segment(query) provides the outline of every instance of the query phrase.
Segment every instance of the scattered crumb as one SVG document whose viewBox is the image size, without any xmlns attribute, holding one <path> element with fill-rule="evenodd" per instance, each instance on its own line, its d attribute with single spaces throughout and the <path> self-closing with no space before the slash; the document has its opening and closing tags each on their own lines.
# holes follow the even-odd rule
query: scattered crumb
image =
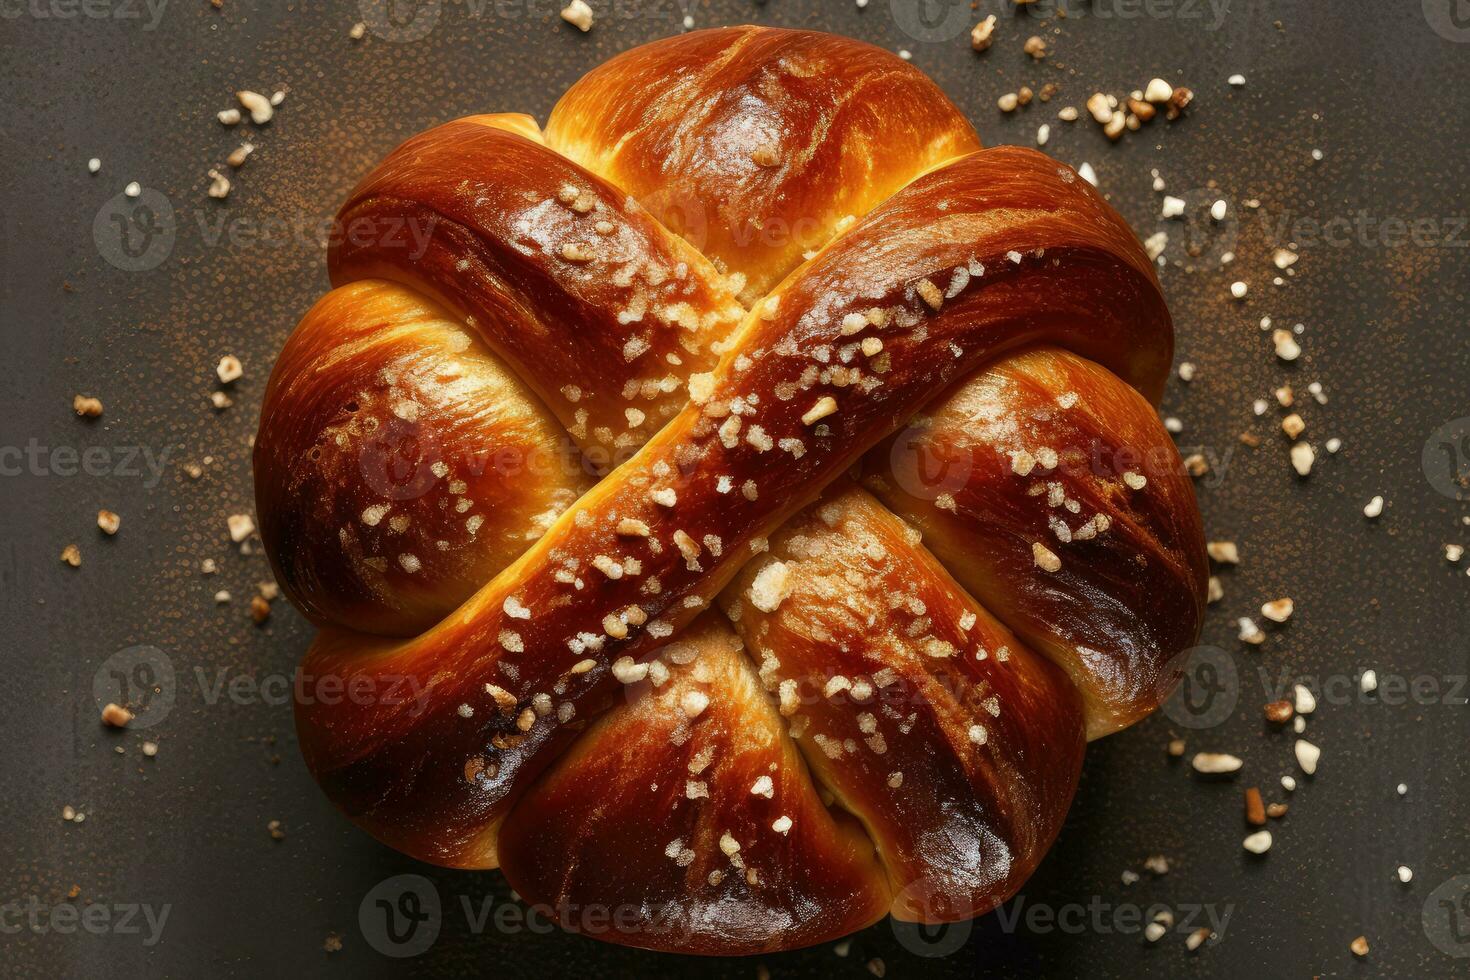
<svg viewBox="0 0 1470 980">
<path fill-rule="evenodd" d="M 102 709 L 101 716 L 102 722 L 110 727 L 123 728 L 134 718 L 134 714 L 126 708 L 114 703 L 109 703 Z"/>
<path fill-rule="evenodd" d="M 993 42 L 993 35 L 997 18 L 993 13 L 975 25 L 971 32 L 970 38 L 972 49 L 978 52 L 988 50 Z"/>
<path fill-rule="evenodd" d="M 221 383 L 229 384 L 239 379 L 243 374 L 243 366 L 239 359 L 232 355 L 225 355 L 220 360 L 216 368 L 216 373 Z"/>
<path fill-rule="evenodd" d="M 572 0 L 569 4 L 560 11 L 561 18 L 584 33 L 589 32 L 593 26 L 594 16 L 592 8 L 583 0 Z"/>
<path fill-rule="evenodd" d="M 95 418 L 101 416 L 104 410 L 103 404 L 98 398 L 76 394 L 73 399 L 73 409 L 78 416 Z"/>
</svg>

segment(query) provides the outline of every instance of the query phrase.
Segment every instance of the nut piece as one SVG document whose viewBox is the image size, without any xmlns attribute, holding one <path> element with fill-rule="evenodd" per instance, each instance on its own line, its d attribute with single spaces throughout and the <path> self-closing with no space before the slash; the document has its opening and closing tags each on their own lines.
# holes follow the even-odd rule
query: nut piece
<svg viewBox="0 0 1470 980">
<path fill-rule="evenodd" d="M 246 540 L 255 530 L 255 524 L 252 517 L 247 514 L 235 514 L 227 516 L 227 524 L 231 540 L 237 544 Z"/>
<path fill-rule="evenodd" d="M 1352 940 L 1350 947 L 1351 951 L 1358 957 L 1366 957 L 1369 952 L 1369 944 L 1365 936 L 1361 935 Z"/>
<path fill-rule="evenodd" d="M 835 399 L 830 396 L 821 396 L 802 417 L 802 423 L 809 426 L 835 413 L 838 407 Z"/>
<path fill-rule="evenodd" d="M 1317 704 L 1314 694 L 1309 688 L 1301 684 L 1297 684 L 1293 686 L 1294 709 L 1299 716 L 1309 714 L 1315 711 Z"/>
<path fill-rule="evenodd" d="M 567 6 L 560 11 L 560 15 L 563 20 L 586 34 L 593 26 L 593 11 L 584 0 L 572 0 Z"/>
<path fill-rule="evenodd" d="M 1315 454 L 1310 445 L 1305 442 L 1296 442 L 1290 450 L 1290 457 L 1292 465 L 1298 475 L 1304 477 L 1309 475 L 1315 461 Z"/>
<path fill-rule="evenodd" d="M 1144 100 L 1150 103 L 1167 103 L 1175 93 L 1172 85 L 1162 78 L 1155 77 L 1149 81 L 1144 93 Z"/>
<path fill-rule="evenodd" d="M 1309 741 L 1298 739 L 1295 744 L 1294 749 L 1296 758 L 1303 772 L 1312 776 L 1316 771 L 1321 755 L 1321 749 Z"/>
<path fill-rule="evenodd" d="M 73 543 L 65 546 L 62 550 L 60 556 L 61 561 L 74 568 L 80 566 L 82 562 L 80 551 L 77 545 Z"/>
<path fill-rule="evenodd" d="M 1263 826 L 1266 821 L 1266 814 L 1263 801 L 1258 787 L 1250 787 L 1245 792 L 1244 800 L 1245 810 L 1245 816 L 1248 823 L 1254 826 Z"/>
<path fill-rule="evenodd" d="M 1288 597 L 1284 597 L 1264 603 L 1261 607 L 1261 614 L 1267 619 L 1277 623 L 1284 623 L 1290 618 L 1294 610 L 1293 600 Z"/>
<path fill-rule="evenodd" d="M 1045 40 L 1039 36 L 1033 35 L 1024 42 L 1023 51 L 1037 61 L 1045 58 L 1048 53 Z"/>
<path fill-rule="evenodd" d="M 251 598 L 250 607 L 250 614 L 253 621 L 257 624 L 263 623 L 270 616 L 271 610 L 270 602 L 258 595 Z"/>
<path fill-rule="evenodd" d="M 1036 566 L 1049 573 L 1054 573 L 1060 570 L 1061 562 L 1058 556 L 1040 542 L 1033 542 L 1033 558 Z"/>
<path fill-rule="evenodd" d="M 1175 89 L 1168 100 L 1166 110 L 1166 118 L 1171 121 L 1179 117 L 1187 106 L 1192 102 L 1194 94 L 1191 89 L 1182 86 Z"/>
<path fill-rule="evenodd" d="M 248 90 L 236 91 L 236 96 L 242 107 L 249 112 L 252 122 L 258 125 L 262 125 L 269 122 L 273 118 L 274 109 L 270 99 L 258 93 Z M 220 122 L 224 122 L 223 117 Z"/>
<path fill-rule="evenodd" d="M 254 144 L 247 142 L 243 143 L 227 157 L 226 161 L 229 166 L 237 169 L 243 165 L 250 154 L 254 152 L 255 148 Z"/>
<path fill-rule="evenodd" d="M 1086 101 L 1086 107 L 1096 122 L 1105 126 L 1112 118 L 1114 113 L 1108 97 L 1104 93 L 1096 92 Z"/>
<path fill-rule="evenodd" d="M 1271 847 L 1273 842 L 1271 832 L 1267 830 L 1261 830 L 1246 837 L 1243 841 L 1243 848 L 1253 854 L 1265 854 Z"/>
<path fill-rule="evenodd" d="M 1283 699 L 1267 703 L 1264 707 L 1264 713 L 1267 720 L 1276 723 L 1283 723 L 1290 720 L 1295 712 L 1291 701 Z"/>
<path fill-rule="evenodd" d="M 98 510 L 97 520 L 99 528 L 105 533 L 110 536 L 116 534 L 120 527 L 120 517 L 115 513 L 105 509 Z"/>
<path fill-rule="evenodd" d="M 1302 352 L 1301 347 L 1290 330 L 1278 328 L 1273 331 L 1272 338 L 1276 356 L 1283 361 L 1290 362 L 1296 360 Z M 1292 404 L 1291 400 L 1281 402 L 1284 406 Z M 1286 392 L 1290 393 L 1290 389 L 1286 388 Z"/>
<path fill-rule="evenodd" d="M 1237 545 L 1233 542 L 1225 541 L 1207 542 L 1207 554 L 1210 559 L 1221 564 L 1238 564 L 1240 560 Z"/>
<path fill-rule="evenodd" d="M 97 398 L 78 394 L 73 397 L 73 409 L 79 417 L 97 417 L 103 414 L 103 403 Z"/>
<path fill-rule="evenodd" d="M 108 703 L 103 709 L 101 715 L 102 722 L 110 727 L 123 728 L 134 718 L 133 712 L 115 703 Z"/>
<path fill-rule="evenodd" d="M 1208 774 L 1223 774 L 1236 772 L 1242 767 L 1243 761 L 1238 757 L 1224 753 L 1210 753 L 1202 752 L 1196 754 L 1192 760 L 1192 766 L 1198 772 Z"/>
<path fill-rule="evenodd" d="M 970 36 L 972 49 L 978 52 L 987 50 L 991 46 L 997 18 L 992 14 L 974 26 Z"/>
<path fill-rule="evenodd" d="M 221 383 L 229 384 L 243 376 L 243 367 L 239 359 L 232 355 L 225 355 L 220 360 L 216 368 L 216 372 Z"/>
<path fill-rule="evenodd" d="M 1265 634 L 1250 617 L 1241 617 L 1238 621 L 1238 637 L 1241 641 L 1254 645 L 1259 645 L 1265 641 Z"/>
</svg>

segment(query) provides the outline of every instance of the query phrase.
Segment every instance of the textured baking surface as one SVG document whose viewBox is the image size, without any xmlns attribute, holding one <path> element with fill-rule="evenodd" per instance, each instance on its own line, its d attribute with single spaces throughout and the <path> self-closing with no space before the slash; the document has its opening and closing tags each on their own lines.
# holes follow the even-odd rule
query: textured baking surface
<svg viewBox="0 0 1470 980">
<path fill-rule="evenodd" d="M 1173 4 L 1171 16 L 1070 16 L 1057 27 L 1003 11 L 994 48 L 976 57 L 960 31 L 923 27 L 906 3 L 823 4 L 818 14 L 776 1 L 691 8 L 699 26 L 750 21 L 833 30 L 911 52 L 991 144 L 1032 144 L 1036 125 L 1051 123 L 1050 153 L 1074 165 L 1090 161 L 1114 204 L 1143 236 L 1161 228 L 1151 166 L 1192 200 L 1260 198 L 1261 210 L 1238 221 L 1233 269 L 1174 249 L 1163 279 L 1193 383 L 1172 382 L 1163 407 L 1186 423 L 1178 443 L 1226 459 L 1198 484 L 1209 537 L 1236 540 L 1244 553 L 1205 629 L 1242 677 L 1239 702 L 1222 724 L 1195 732 L 1162 715 L 1088 750 L 1081 789 L 1057 845 L 1006 912 L 977 922 L 956 951 L 926 959 L 914 934 L 881 924 L 854 938 L 844 959 L 827 947 L 763 960 L 776 976 L 861 975 L 880 956 L 890 975 L 1342 975 L 1361 968 L 1413 976 L 1451 976 L 1462 966 L 1432 943 L 1420 916 L 1440 883 L 1469 872 L 1465 705 L 1443 704 L 1470 666 L 1469 578 L 1441 556 L 1444 542 L 1470 543 L 1465 508 L 1425 480 L 1419 457 L 1432 432 L 1469 412 L 1465 229 L 1466 46 L 1434 31 L 1416 3 L 1364 10 L 1335 6 Z M 569 83 L 622 49 L 680 29 L 675 3 L 611 5 L 585 37 L 559 22 L 553 4 L 443 4 L 432 32 L 418 41 L 348 40 L 358 5 L 247 8 L 227 0 L 223 10 L 175 2 L 157 22 L 24 16 L 5 20 L 4 227 L 4 326 L 14 379 L 0 396 L 0 447 L 140 447 L 169 461 L 159 482 L 125 473 L 120 451 L 108 476 L 6 476 L 3 548 L 8 775 L 3 899 L 56 904 L 77 884 L 77 903 L 172 905 L 159 944 L 128 934 L 6 932 L 3 942 L 21 974 L 94 971 L 452 975 L 683 970 L 749 977 L 756 964 L 659 960 L 528 926 L 477 925 L 485 900 L 514 907 L 499 876 L 433 871 L 377 846 L 333 812 L 301 766 L 282 689 L 215 686 L 289 677 L 312 630 L 282 602 L 259 631 L 244 612 L 265 562 L 230 545 L 224 517 L 251 509 L 248 444 L 269 366 L 291 326 L 327 285 L 322 250 L 307 239 L 369 167 L 402 140 L 444 119 L 487 110 L 545 114 Z M 1289 739 L 1259 719 L 1278 682 L 1356 674 L 1365 666 L 1403 678 L 1433 678 L 1441 698 L 1323 700 L 1307 731 L 1324 750 L 1321 771 L 1288 798 L 1275 780 L 1294 770 Z M 1041 104 L 1003 118 L 993 100 L 1021 84 L 1059 83 L 1058 105 L 1139 86 L 1158 73 L 1199 93 L 1187 116 L 1109 145 L 1092 123 L 1062 124 Z M 165 650 L 177 673 L 177 702 L 157 727 L 119 735 L 97 726 L 92 677 L 111 655 L 136 643 Z M 98 209 L 132 179 L 165 193 L 180 217 L 172 254 L 153 271 L 123 273 L 102 258 L 92 236 Z M 359 925 L 359 905 L 380 882 L 405 872 L 432 880 L 445 910 L 437 941 L 418 957 L 395 962 L 374 951 Z M 206 173 L 242 138 L 212 120 L 236 87 L 291 88 L 224 206 L 205 197 Z M 1290 473 L 1274 405 L 1259 419 L 1250 406 L 1286 380 L 1294 385 L 1322 461 L 1305 482 Z M 1189 955 L 1178 931 L 1149 948 L 1123 909 L 1209 905 L 1222 941 Z M 1280 221 L 1345 219 L 1360 229 L 1362 213 L 1378 225 L 1308 244 L 1285 287 L 1270 287 L 1270 249 L 1307 234 L 1278 231 Z M 1240 791 L 1249 784 L 1292 806 L 1264 860 L 1241 853 Z M 1205 782 L 1163 754 L 1170 732 L 1246 759 L 1235 781 Z M 1298 611 L 1259 648 L 1238 644 L 1234 619 L 1288 594 Z M 1306 324 L 1295 365 L 1277 363 L 1257 319 Z M 213 411 L 214 364 L 227 353 L 246 362 L 230 409 Z M 1156 852 L 1170 857 L 1170 874 L 1123 885 L 1118 875 Z M 69 412 L 74 392 L 101 396 L 107 414 L 86 424 Z M 1430 221 L 1438 235 L 1395 241 L 1384 220 Z M 1054 53 L 1038 65 L 1020 52 L 1021 40 L 1044 30 Z M 92 523 L 99 506 L 123 515 L 118 537 L 103 540 Z M 1082 912 L 1063 926 L 1025 918 L 1036 907 Z M 1347 942 L 1363 933 L 1373 945 L 1367 964 L 1355 964 Z M 72 540 L 83 550 L 80 570 L 55 560 Z M 1389 501 L 1376 523 L 1360 512 L 1375 493 Z M 1235 278 L 1253 283 L 1244 305 L 1227 296 Z M 1326 386 L 1326 406 L 1302 393 L 1313 379 Z M 88 814 L 81 825 L 61 821 L 64 804 Z M 342 952 L 321 951 L 329 932 L 342 934 Z M 1415 869 L 1408 887 L 1393 878 L 1398 863 Z M 1339 455 L 1320 453 L 1327 436 L 1344 440 Z M 213 456 L 197 481 L 183 470 Z"/>
</svg>

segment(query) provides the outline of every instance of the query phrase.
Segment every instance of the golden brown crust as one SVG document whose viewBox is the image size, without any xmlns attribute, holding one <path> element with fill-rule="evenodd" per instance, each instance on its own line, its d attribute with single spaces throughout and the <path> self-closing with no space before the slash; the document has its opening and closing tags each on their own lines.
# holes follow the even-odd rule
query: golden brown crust
<svg viewBox="0 0 1470 980">
<path fill-rule="evenodd" d="M 388 157 L 349 198 L 329 261 L 336 289 L 302 323 L 273 375 L 257 447 L 257 493 L 267 545 L 293 599 L 326 626 L 301 666 L 296 725 L 307 764 L 332 800 L 377 838 L 423 859 L 462 868 L 504 866 L 527 897 L 557 909 L 658 898 L 683 931 L 659 936 L 641 921 L 605 939 L 692 952 L 747 952 L 821 942 L 881 914 L 937 921 L 979 913 L 1014 892 L 1054 836 L 1076 783 L 1084 737 L 1138 718 L 1168 686 L 1170 650 L 1196 633 L 1202 583 L 1194 502 L 1176 468 L 1120 495 L 1113 471 L 1080 481 L 1072 497 L 1110 519 L 1115 533 L 1050 581 L 1017 564 L 1015 542 L 1049 525 L 1025 489 L 994 470 L 1006 440 L 965 431 L 964 397 L 999 387 L 1021 432 L 1062 445 L 1169 448 L 1151 414 L 1171 358 L 1172 328 L 1151 264 L 1125 224 L 1084 180 L 1039 153 L 1006 147 L 963 154 L 974 134 L 920 75 L 865 47 L 816 35 L 753 28 L 675 38 L 628 54 L 567 98 L 544 139 L 525 116 L 469 117 L 412 139 Z M 367 391 L 377 425 L 390 425 L 406 389 L 427 445 L 546 447 L 559 421 L 581 452 L 574 475 L 468 480 L 399 501 L 351 470 L 362 437 L 341 420 L 343 398 Z M 652 217 L 631 195 L 686 181 L 744 220 L 806 212 L 832 230 L 843 215 L 861 216 L 798 266 L 795 252 L 706 246 L 731 277 Z M 951 512 L 907 488 L 882 441 L 934 401 L 933 453 L 943 463 L 957 446 L 974 458 Z M 808 160 L 763 174 L 706 169 L 698 147 L 765 120 L 825 129 Z M 396 547 L 375 528 L 440 540 L 440 502 L 483 514 L 484 546 L 372 579 L 347 545 Z M 652 851 L 623 858 L 649 827 L 677 826 L 701 846 L 729 834 L 765 862 L 766 877 L 709 880 L 730 855 L 697 849 L 684 866 Z M 863 456 L 885 499 L 920 525 L 939 527 L 965 548 L 925 547 L 872 498 L 840 481 Z M 708 793 L 657 813 L 639 803 L 708 748 Z M 803 575 L 777 609 L 746 608 L 773 544 Z M 827 697 L 826 681 L 887 670 L 912 711 L 875 692 L 868 700 Z M 774 763 L 773 790 L 796 811 L 783 834 L 740 786 Z M 782 719 L 780 681 L 824 676 L 823 697 Z M 662 98 L 702 109 L 660 116 L 629 79 L 676 79 Z M 703 651 L 652 692 L 637 674 L 675 656 L 675 642 Z M 582 492 L 538 537 L 522 529 L 533 505 Z M 879 153 L 872 144 L 898 118 L 927 136 Z M 723 597 L 749 644 L 740 655 L 709 605 Z M 1070 384 L 1083 398 L 1074 414 L 1044 407 Z M 748 314 L 736 294 L 785 276 Z M 692 721 L 683 698 L 698 691 L 711 699 Z M 1142 557 L 1142 581 L 1120 583 L 1121 570 Z M 1104 644 L 1092 659 L 1075 655 L 1080 638 Z M 408 249 L 387 231 L 425 231 Z M 578 473 L 608 474 L 588 489 Z M 301 509 L 303 494 L 333 499 Z"/>
<path fill-rule="evenodd" d="M 1166 311 L 1138 244 L 1086 183 L 1035 152 L 998 149 L 973 154 L 905 189 L 777 288 L 778 301 L 749 314 L 700 401 L 685 408 L 626 464 L 596 486 L 526 554 L 450 617 L 407 644 L 354 649 L 350 639 L 325 634 L 303 665 L 310 676 L 348 674 L 354 683 L 376 691 L 403 674 L 425 692 L 412 714 L 399 705 L 313 702 L 298 712 L 303 748 L 316 774 L 364 825 L 395 837 L 420 837 L 410 851 L 448 863 L 484 861 L 480 838 L 570 737 L 553 713 L 541 714 L 526 743 L 490 754 L 496 779 L 473 788 L 457 776 L 466 759 L 507 724 L 493 715 L 458 716 L 487 681 L 508 689 L 524 706 L 538 696 L 570 704 L 571 717 L 583 717 L 607 696 L 607 666 L 616 654 L 640 656 L 687 623 L 739 569 L 751 540 L 768 534 L 882 437 L 921 407 L 934 389 L 1029 339 L 1060 341 L 1107 358 L 1113 368 L 1139 385 L 1159 384 L 1154 355 L 1135 346 L 1161 343 L 1170 330 Z M 839 347 L 876 335 L 884 340 L 885 363 L 844 365 Z M 650 629 L 633 623 L 624 637 L 605 642 L 604 620 L 636 606 Z M 591 570 L 597 559 L 638 562 L 638 572 L 613 579 Z M 566 670 L 585 654 L 598 666 L 557 691 Z M 631 542 L 617 530 L 624 520 L 641 521 L 651 534 Z M 850 317 L 872 308 L 883 314 L 854 331 Z M 804 423 L 825 397 L 836 407 L 834 414 Z M 510 601 L 533 612 L 524 623 L 505 607 Z M 1008 256 L 1006 245 L 1018 237 L 1031 251 Z M 915 281 L 949 284 L 937 298 Z M 507 630 L 519 637 L 514 650 L 501 642 Z"/>
<path fill-rule="evenodd" d="M 746 301 L 753 301 L 833 237 L 845 219 L 859 218 L 923 172 L 981 147 L 970 123 L 929 78 L 893 53 L 866 43 L 834 35 L 746 26 L 697 31 L 628 52 L 590 71 L 564 94 L 547 121 L 548 144 L 637 197 L 659 220 L 730 271 L 744 275 Z"/>
<path fill-rule="evenodd" d="M 943 397 L 893 439 L 869 453 L 870 487 L 888 506 L 920 527 L 932 549 L 964 586 L 1030 644 L 1065 668 L 1086 701 L 1089 737 L 1096 739 L 1153 712 L 1171 692 L 1180 673 L 1176 658 L 1196 641 L 1202 622 L 1206 570 L 1203 535 L 1192 486 L 1153 407 L 1109 371 L 1063 350 L 1042 348 L 999 360 Z"/>
<path fill-rule="evenodd" d="M 1084 743 L 1079 697 L 1061 672 L 1026 647 L 949 577 L 919 543 L 919 535 L 861 490 L 840 485 L 787 523 L 771 541 L 770 555 L 748 565 L 722 598 L 809 763 L 843 808 L 857 815 L 872 836 L 895 893 L 894 916 L 925 921 L 956 921 L 986 912 L 1015 891 L 1034 869 L 1059 830 L 1076 785 Z"/>
<path fill-rule="evenodd" d="M 663 229 L 628 195 L 518 132 L 472 117 L 440 126 L 406 142 L 386 158 L 354 191 L 338 216 L 344 233 L 333 241 L 328 263 L 335 286 L 367 277 L 395 280 L 437 300 L 460 316 L 517 372 L 604 472 L 652 434 L 685 402 L 684 379 L 714 363 L 713 343 L 725 337 L 744 313 L 724 279 L 687 243 Z"/>
<path fill-rule="evenodd" d="M 591 482 L 559 423 L 481 341 L 439 306 L 400 286 L 370 279 L 331 291 L 308 312 L 280 354 L 265 398 L 254 466 L 262 534 L 277 578 L 291 600 L 319 625 L 334 624 L 368 632 L 409 637 L 433 625 L 523 552 Z"/>
<path fill-rule="evenodd" d="M 847 815 L 825 809 L 801 759 L 724 618 L 715 613 L 703 617 L 662 650 L 656 663 L 668 668 L 626 688 L 626 698 L 601 717 L 511 811 L 499 834 L 499 856 L 508 879 L 520 895 L 567 928 L 630 945 L 725 955 L 795 948 L 841 937 L 881 918 L 891 903 L 887 883 L 865 832 Z"/>
</svg>

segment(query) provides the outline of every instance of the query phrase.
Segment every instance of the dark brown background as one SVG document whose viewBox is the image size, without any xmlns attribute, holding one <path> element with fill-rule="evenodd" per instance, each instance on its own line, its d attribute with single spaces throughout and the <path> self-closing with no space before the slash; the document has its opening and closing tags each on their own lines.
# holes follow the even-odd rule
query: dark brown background
<svg viewBox="0 0 1470 980">
<path fill-rule="evenodd" d="M 1070 3 L 1064 21 L 995 4 L 933 4 L 929 21 L 914 20 L 915 2 L 691 3 L 698 26 L 747 21 L 833 29 L 912 55 L 976 121 L 986 142 L 1030 143 L 1040 122 L 1051 123 L 1050 153 L 1073 165 L 1091 161 L 1114 203 L 1144 236 L 1160 227 L 1150 167 L 1198 206 L 1220 195 L 1234 204 L 1224 229 L 1192 219 L 1206 254 L 1196 261 L 1175 244 L 1164 277 L 1193 384 L 1172 383 L 1164 409 L 1185 421 L 1180 446 L 1202 446 L 1217 464 L 1199 488 L 1210 536 L 1238 540 L 1244 555 L 1205 631 L 1229 680 L 1218 726 L 1206 701 L 1094 745 L 1063 837 L 1020 897 L 1021 909 L 1103 909 L 1066 928 L 980 920 L 939 958 L 883 923 L 854 938 L 846 959 L 828 947 L 761 959 L 776 976 L 867 976 L 863 964 L 880 955 L 890 976 L 1463 976 L 1466 966 L 1430 941 L 1470 922 L 1438 904 L 1470 870 L 1466 691 L 1456 688 L 1470 667 L 1470 577 L 1441 556 L 1444 542 L 1470 543 L 1446 464 L 1427 478 L 1420 456 L 1435 429 L 1470 414 L 1470 334 L 1466 328 L 1470 14 L 1458 0 L 1361 4 L 1112 0 Z M 288 677 L 311 633 L 283 602 L 263 631 L 249 625 L 244 606 L 266 563 L 229 545 L 225 515 L 251 509 L 248 445 L 271 360 L 298 316 L 326 286 L 321 248 L 281 232 L 328 218 L 357 176 L 406 136 L 463 113 L 523 109 L 542 119 L 566 84 L 617 51 L 681 29 L 674 0 L 595 0 L 597 27 L 585 37 L 560 24 L 551 0 L 443 2 L 433 29 L 420 41 L 347 40 L 358 4 L 170 0 L 152 30 L 144 6 L 138 19 L 55 16 L 49 0 L 0 3 L 4 354 L 0 544 L 5 792 L 0 797 L 0 902 L 86 903 L 171 905 L 162 939 L 33 931 L 17 916 L 0 917 L 4 971 L 28 975 L 644 975 L 666 971 L 749 978 L 756 962 L 662 959 L 556 933 L 470 927 L 460 900 L 514 906 L 500 876 L 429 870 L 376 844 L 332 811 L 300 765 L 288 703 L 211 693 L 214 679 Z M 1290 736 L 1267 731 L 1258 711 L 1271 683 L 1304 676 L 1346 685 L 1313 716 L 1308 735 L 1325 749 L 1321 771 L 1298 790 L 1264 860 L 1242 853 L 1241 789 L 1256 783 L 1274 800 L 1291 763 Z M 138 643 L 162 649 L 177 674 L 173 709 L 148 731 L 110 732 L 98 726 L 93 677 L 113 654 Z M 428 952 L 395 961 L 375 952 L 359 921 L 359 904 L 384 878 L 425 874 L 443 900 L 442 930 Z M 1189 117 L 1109 144 L 1091 122 L 1059 123 L 1053 111 L 1098 89 L 1123 92 L 1158 74 L 1197 90 Z M 98 211 L 132 179 L 166 196 L 176 213 L 172 249 L 153 269 L 126 273 L 105 260 L 118 243 Z M 244 136 L 213 121 L 236 87 L 291 90 L 224 204 L 205 198 L 206 174 Z M 1250 404 L 1284 381 L 1323 383 L 1329 402 L 1302 408 L 1313 443 L 1339 436 L 1344 448 L 1303 482 L 1290 473 L 1275 406 L 1257 419 Z M 1231 914 L 1219 940 L 1190 956 L 1178 931 L 1153 947 L 1115 925 L 1115 911 L 1158 902 Z M 1236 780 L 1208 783 L 1164 755 L 1170 731 L 1247 760 Z M 54 461 L 13 476 L 14 452 L 42 447 L 109 447 L 105 475 L 69 475 Z M 1259 648 L 1237 643 L 1233 620 L 1286 593 L 1298 612 Z M 1350 683 L 1368 665 L 1385 677 L 1429 678 L 1419 698 L 1356 698 Z M 1002 117 L 993 106 L 1000 93 L 1049 81 L 1063 86 L 1058 101 Z M 1299 363 L 1277 363 L 1257 320 L 1305 324 Z M 217 358 L 229 352 L 246 363 L 230 410 L 209 407 Z M 992 9 L 1002 14 L 994 50 L 974 56 L 963 30 Z M 170 455 L 159 483 L 126 472 L 126 446 Z M 1302 258 L 1283 287 L 1270 286 L 1270 249 L 1294 238 Z M 1158 852 L 1174 870 L 1124 886 L 1119 875 Z M 100 395 L 108 413 L 90 424 L 69 412 L 75 391 Z M 1044 33 L 1055 53 L 1035 65 L 1019 49 L 1028 34 Z M 100 505 L 123 515 L 122 533 L 103 540 L 93 523 Z M 1373 943 L 1368 961 L 1354 961 L 1347 944 L 1361 932 Z M 84 551 L 77 571 L 56 560 L 72 540 Z M 1378 492 L 1389 505 L 1376 523 L 1360 510 Z M 1233 278 L 1253 283 L 1244 305 L 1226 296 Z M 1423 222 L 1416 242 L 1383 221 Z M 203 478 L 188 480 L 182 466 L 209 457 Z M 80 826 L 59 819 L 67 803 L 87 813 Z M 321 951 L 331 931 L 343 935 L 341 953 Z M 1393 878 L 1399 862 L 1417 874 L 1408 887 Z M 1234 245 L 1233 267 L 1207 260 Z M 1323 238 L 1302 222 L 1337 222 Z"/>
</svg>

